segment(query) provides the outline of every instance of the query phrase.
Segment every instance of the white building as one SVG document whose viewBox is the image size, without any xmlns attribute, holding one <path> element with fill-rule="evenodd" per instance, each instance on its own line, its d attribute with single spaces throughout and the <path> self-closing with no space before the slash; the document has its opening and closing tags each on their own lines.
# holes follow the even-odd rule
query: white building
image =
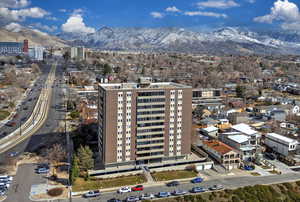
<svg viewBox="0 0 300 202">
<path fill-rule="evenodd" d="M 42 61 L 43 59 L 44 53 L 44 49 L 45 51 L 44 47 L 34 46 L 36 47 L 29 48 L 29 57 L 33 60 Z"/>
<path fill-rule="evenodd" d="M 265 140 L 265 144 L 269 147 L 273 149 L 273 151 L 274 151 L 282 155 L 287 156 L 289 155 L 289 152 L 294 151 L 296 150 L 298 143 L 298 141 L 281 135 L 274 133 L 268 133 L 266 136 Z"/>
<path fill-rule="evenodd" d="M 261 135 L 258 131 L 252 129 L 248 124 L 241 123 L 239 124 L 233 125 L 232 128 L 233 132 L 240 132 L 240 133 L 250 137 L 250 144 L 254 146 L 256 146 L 260 143 L 259 142 Z"/>
<path fill-rule="evenodd" d="M 85 60 L 85 48 L 83 47 L 71 47 L 70 53 L 71 59 Z"/>
</svg>

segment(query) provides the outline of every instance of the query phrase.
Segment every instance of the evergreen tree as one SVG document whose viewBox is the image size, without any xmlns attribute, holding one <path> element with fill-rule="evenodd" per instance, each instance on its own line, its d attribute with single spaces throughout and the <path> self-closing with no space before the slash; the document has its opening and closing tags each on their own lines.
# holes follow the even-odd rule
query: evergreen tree
<svg viewBox="0 0 300 202">
<path fill-rule="evenodd" d="M 72 161 L 72 163 L 70 173 L 70 183 L 73 184 L 78 176 L 79 176 L 79 172 L 80 172 L 79 166 L 78 164 L 79 160 L 77 156 L 78 155 L 74 155 Z"/>
<path fill-rule="evenodd" d="M 245 98 L 246 89 L 245 86 L 237 86 L 236 89 L 236 93 L 237 97 L 244 98 Z"/>
<path fill-rule="evenodd" d="M 77 155 L 79 160 L 78 162 L 80 169 L 80 170 L 87 171 L 90 169 L 92 169 L 94 166 L 94 160 L 92 156 L 93 156 L 93 152 L 91 150 L 88 146 L 84 146 L 83 148 L 82 144 L 78 150 Z"/>
</svg>

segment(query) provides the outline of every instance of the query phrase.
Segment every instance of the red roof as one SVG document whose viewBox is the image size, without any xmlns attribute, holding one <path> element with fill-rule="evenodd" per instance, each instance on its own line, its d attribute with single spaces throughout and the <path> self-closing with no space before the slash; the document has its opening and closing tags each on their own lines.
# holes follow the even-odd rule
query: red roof
<svg viewBox="0 0 300 202">
<path fill-rule="evenodd" d="M 216 140 L 206 140 L 208 141 L 203 141 L 203 145 L 204 144 L 208 147 L 214 150 L 223 155 L 231 151 L 233 151 L 233 148 L 227 145 L 220 141 Z"/>
</svg>

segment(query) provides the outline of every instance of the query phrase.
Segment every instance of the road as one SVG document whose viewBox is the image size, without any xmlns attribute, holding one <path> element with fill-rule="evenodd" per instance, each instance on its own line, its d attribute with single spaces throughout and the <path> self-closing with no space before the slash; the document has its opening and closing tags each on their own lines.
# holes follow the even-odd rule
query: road
<svg viewBox="0 0 300 202">
<path fill-rule="evenodd" d="M 62 91 L 59 84 L 59 80 L 62 79 L 62 70 L 59 65 L 56 72 L 56 78 L 57 78 L 53 86 L 54 86 L 51 101 L 51 106 L 48 113 L 48 116 L 45 122 L 41 128 L 34 134 L 29 138 L 5 152 L 1 154 L 0 155 L 0 163 L 4 163 L 4 162 L 9 154 L 9 153 L 16 152 L 20 155 L 24 152 L 31 152 L 42 146 L 47 144 L 48 140 L 54 133 L 55 129 L 57 129 L 58 124 L 60 120 L 64 118 L 64 114 L 65 112 L 61 109 L 63 102 L 61 95 Z"/>
<path fill-rule="evenodd" d="M 16 110 L 17 117 L 12 119 L 11 121 L 15 122 L 17 124 L 15 126 L 11 127 L 5 125 L 1 126 L 1 128 L 0 139 L 4 137 L 18 128 L 21 121 L 24 122 L 28 119 L 34 108 L 36 104 L 41 91 L 41 88 L 46 80 L 47 77 L 49 72 L 49 65 L 43 65 L 41 69 L 42 74 L 40 76 L 36 81 L 34 85 L 26 96 L 25 99 L 23 99 L 21 104 L 20 105 Z M 29 109 L 25 110 L 24 111 L 24 107 L 26 107 Z"/>
<path fill-rule="evenodd" d="M 112 198 L 116 198 L 124 200 L 129 196 L 139 196 L 143 193 L 153 193 L 155 194 L 161 191 L 167 191 L 171 192 L 175 190 L 190 190 L 196 186 L 206 187 L 207 188 L 216 184 L 222 184 L 225 188 L 232 189 L 251 185 L 262 184 L 270 184 L 286 182 L 291 181 L 300 180 L 300 173 L 288 173 L 290 174 L 278 175 L 267 176 L 255 177 L 254 176 L 248 177 L 234 177 L 205 181 L 200 184 L 194 185 L 196 184 L 188 183 L 182 184 L 175 188 L 174 187 L 160 186 L 149 187 L 145 187 L 143 192 L 133 192 L 129 193 L 119 194 L 115 192 L 109 193 L 105 193 L 101 196 L 96 199 L 75 198 L 71 201 L 76 202 L 81 202 L 102 201 L 106 201 Z M 67 200 L 64 201 L 67 202 Z"/>
<path fill-rule="evenodd" d="M 41 128 L 47 118 L 53 89 L 52 88 L 55 78 L 56 66 L 58 65 L 53 65 L 51 68 L 50 72 L 44 85 L 41 91 L 41 93 L 33 110 L 33 111 L 27 121 L 22 124 L 21 126 L 14 131 L 5 137 L 1 139 L 0 140 L 0 153 L 2 153 L 6 151 L 25 140 L 32 135 L 40 128 Z"/>
</svg>

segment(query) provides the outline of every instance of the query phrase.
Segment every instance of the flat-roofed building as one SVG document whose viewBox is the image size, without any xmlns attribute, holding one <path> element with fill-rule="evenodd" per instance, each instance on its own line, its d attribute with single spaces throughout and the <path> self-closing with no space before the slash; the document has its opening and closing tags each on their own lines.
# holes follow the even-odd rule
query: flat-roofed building
<svg viewBox="0 0 300 202">
<path fill-rule="evenodd" d="M 265 144 L 274 151 L 284 156 L 288 156 L 290 153 L 291 152 L 296 150 L 298 145 L 298 141 L 285 136 L 274 133 L 267 133 L 265 137 Z"/>
<path fill-rule="evenodd" d="M 99 124 L 98 137 L 100 158 L 105 167 L 111 167 L 119 165 L 127 165 L 142 164 L 159 163 L 165 160 L 181 159 L 186 158 L 191 151 L 192 102 L 192 89 L 191 87 L 175 83 L 152 83 L 147 79 L 137 83 L 99 84 L 99 97 L 98 116 Z"/>
</svg>

